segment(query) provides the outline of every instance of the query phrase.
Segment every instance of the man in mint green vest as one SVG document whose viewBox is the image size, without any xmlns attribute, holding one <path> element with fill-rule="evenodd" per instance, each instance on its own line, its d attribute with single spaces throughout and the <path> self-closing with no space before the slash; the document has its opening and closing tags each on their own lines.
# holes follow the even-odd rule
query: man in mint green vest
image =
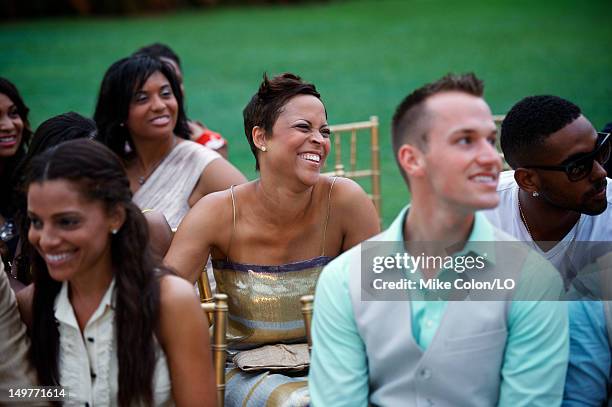
<svg viewBox="0 0 612 407">
<path fill-rule="evenodd" d="M 495 147 L 496 129 L 489 107 L 483 98 L 483 83 L 472 74 L 446 76 L 411 93 L 399 105 L 392 122 L 393 148 L 398 164 L 412 195 L 412 200 L 386 231 L 341 255 L 325 268 L 317 284 L 312 332 L 313 340 L 309 385 L 313 406 L 548 406 L 560 406 L 568 357 L 568 327 L 566 302 L 546 301 L 557 297 L 564 291 L 562 280 L 550 263 L 508 235 L 492 226 L 479 211 L 497 206 L 499 200 L 496 189 L 501 162 Z M 448 284 L 454 287 L 467 276 L 474 280 L 503 269 L 511 271 L 514 290 L 499 288 L 480 298 L 478 290 L 451 291 L 445 296 L 438 295 Z M 393 242 L 402 249 L 394 256 L 369 256 L 373 245 L 390 248 L 383 242 Z M 457 267 L 460 256 L 471 256 L 486 272 L 464 272 Z M 425 262 L 430 258 L 441 258 L 437 242 L 449 242 L 443 245 L 453 266 Z M 392 276 L 402 276 L 390 283 L 379 278 L 395 270 Z M 371 293 L 386 287 L 390 293 L 377 297 Z M 497 242 L 491 251 L 477 242 Z M 401 252 L 413 260 L 411 270 Z"/>
</svg>

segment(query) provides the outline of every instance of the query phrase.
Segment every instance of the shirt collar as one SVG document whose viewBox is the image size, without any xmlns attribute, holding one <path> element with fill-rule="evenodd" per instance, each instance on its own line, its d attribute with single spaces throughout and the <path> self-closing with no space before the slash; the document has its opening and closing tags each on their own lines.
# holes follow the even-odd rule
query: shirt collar
<svg viewBox="0 0 612 407">
<path fill-rule="evenodd" d="M 494 232 L 494 228 L 481 211 L 475 212 L 474 221 L 468 240 L 462 251 L 456 254 L 465 254 L 471 251 L 479 255 L 485 256 L 487 261 L 493 264 L 495 263 L 495 251 L 491 245 L 477 244 L 480 242 L 495 242 L 496 238 Z M 382 233 L 382 240 L 389 241 L 401 242 L 405 241 L 403 233 L 405 220 L 411 205 L 406 205 L 391 224 L 388 229 Z"/>
<path fill-rule="evenodd" d="M 54 314 L 57 321 L 70 325 L 78 329 L 78 325 L 72 305 L 68 297 L 69 282 L 64 281 L 60 290 L 55 300 L 55 310 Z M 93 322 L 101 316 L 106 310 L 108 308 L 114 309 L 115 295 L 114 296 L 115 279 L 114 276 L 98 307 L 88 322 L 87 325 Z"/>
</svg>

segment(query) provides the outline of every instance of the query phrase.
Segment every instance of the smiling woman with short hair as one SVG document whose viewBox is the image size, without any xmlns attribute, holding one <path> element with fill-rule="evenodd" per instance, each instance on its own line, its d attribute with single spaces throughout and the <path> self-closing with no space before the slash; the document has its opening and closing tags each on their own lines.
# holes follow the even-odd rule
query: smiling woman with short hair
<svg viewBox="0 0 612 407">
<path fill-rule="evenodd" d="M 210 252 L 212 256 L 218 290 L 229 295 L 229 329 L 230 349 L 256 348 L 263 345 L 298 341 L 305 338 L 299 300 L 302 295 L 313 293 L 321 268 L 336 256 L 379 231 L 378 218 L 373 204 L 362 189 L 353 181 L 343 178 L 332 178 L 319 174 L 330 151 L 330 134 L 325 107 L 315 87 L 290 72 L 269 79 L 265 76 L 258 90 L 243 111 L 245 133 L 260 172 L 260 179 L 203 198 L 189 213 L 179 228 L 165 260 L 183 276 L 193 282 L 197 279 Z M 225 406 L 241 405 L 251 386 L 257 382 L 256 391 L 249 400 L 268 405 L 290 400 L 292 406 L 308 404 L 305 378 L 234 371 L 227 383 Z M 286 382 L 295 382 L 291 392 L 276 392 L 273 398 L 269 393 Z"/>
</svg>

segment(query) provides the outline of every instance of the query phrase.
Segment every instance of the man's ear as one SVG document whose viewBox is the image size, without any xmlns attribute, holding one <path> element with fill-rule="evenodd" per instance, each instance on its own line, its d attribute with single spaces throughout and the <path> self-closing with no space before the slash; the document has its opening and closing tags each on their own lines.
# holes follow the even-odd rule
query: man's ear
<svg viewBox="0 0 612 407">
<path fill-rule="evenodd" d="M 403 171 L 409 176 L 414 177 L 422 177 L 425 173 L 425 161 L 423 152 L 416 146 L 409 144 L 404 144 L 398 149 L 397 156 L 398 162 Z"/>
<path fill-rule="evenodd" d="M 252 138 L 255 145 L 257 149 L 261 150 L 263 147 L 265 151 L 266 145 L 265 130 L 259 126 L 255 126 L 252 130 Z"/>
<path fill-rule="evenodd" d="M 527 169 L 519 167 L 515 170 L 514 175 L 515 180 L 520 188 L 525 191 L 529 193 L 538 192 L 540 191 L 540 180 L 536 172 L 531 169 Z"/>
</svg>

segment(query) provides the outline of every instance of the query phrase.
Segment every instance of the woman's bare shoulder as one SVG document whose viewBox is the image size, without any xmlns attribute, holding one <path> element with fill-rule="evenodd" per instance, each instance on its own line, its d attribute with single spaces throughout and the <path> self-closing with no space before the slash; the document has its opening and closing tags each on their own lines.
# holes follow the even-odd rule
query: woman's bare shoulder
<svg viewBox="0 0 612 407">
<path fill-rule="evenodd" d="M 341 228 L 345 234 L 344 241 L 344 250 L 380 232 L 378 215 L 373 202 L 360 185 L 350 179 L 338 177 L 335 181 L 331 195 L 330 205 L 331 207 L 331 219 L 334 219 Z"/>
<path fill-rule="evenodd" d="M 162 341 L 163 343 L 171 339 L 173 331 L 172 327 L 195 318 L 199 321 L 204 315 L 201 311 L 198 298 L 193 285 L 183 278 L 175 275 L 168 274 L 161 277 L 160 282 L 160 308 Z"/>
<path fill-rule="evenodd" d="M 173 240 L 166 259 L 173 258 L 175 260 L 168 263 L 178 268 L 176 263 L 185 262 L 184 256 L 192 256 L 196 253 L 209 253 L 212 247 L 222 248 L 229 243 L 232 229 L 233 216 L 232 193 L 230 189 L 212 193 L 207 195 L 198 201 L 195 206 L 191 208 L 180 224 Z M 182 248 L 179 259 L 175 258 L 176 248 Z"/>
<path fill-rule="evenodd" d="M 222 225 L 232 217 L 232 201 L 230 188 L 226 190 L 210 193 L 199 200 L 189 211 L 181 223 L 180 228 L 184 224 L 188 225 L 193 224 L 199 227 L 205 225 L 208 227 Z"/>
<path fill-rule="evenodd" d="M 343 177 L 327 177 L 326 184 L 329 184 L 329 188 L 331 188 L 332 204 L 341 206 L 358 204 L 370 199 L 361 186 L 358 183 L 351 179 Z"/>
<path fill-rule="evenodd" d="M 197 301 L 197 295 L 193 286 L 186 280 L 176 275 L 168 274 L 160 277 L 160 302 L 163 307 L 173 306 L 178 303 L 186 301 L 189 302 Z"/>
</svg>

